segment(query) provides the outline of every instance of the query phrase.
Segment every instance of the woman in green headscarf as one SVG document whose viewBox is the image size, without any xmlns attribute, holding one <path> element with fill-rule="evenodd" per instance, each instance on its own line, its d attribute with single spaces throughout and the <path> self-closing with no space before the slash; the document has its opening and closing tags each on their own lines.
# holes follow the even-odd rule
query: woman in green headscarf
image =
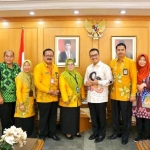
<svg viewBox="0 0 150 150">
<path fill-rule="evenodd" d="M 60 74 L 59 83 L 60 90 L 61 92 L 61 98 L 59 102 L 60 108 L 60 120 L 61 130 L 64 135 L 65 133 L 66 138 L 72 140 L 74 135 L 78 137 L 82 137 L 81 136 L 79 133 L 79 127 L 80 109 L 81 102 L 85 97 L 85 95 L 83 83 L 83 79 L 81 75 L 76 71 L 75 70 L 75 65 L 73 59 L 68 59 L 66 62 L 65 67 L 65 71 Z"/>
<path fill-rule="evenodd" d="M 25 60 L 22 65 L 23 71 L 19 73 L 17 77 L 15 78 L 16 88 L 16 94 L 17 98 L 16 102 L 15 115 L 14 114 L 15 120 L 15 125 L 16 127 L 20 127 L 25 131 L 27 132 L 27 137 L 31 138 L 35 138 L 36 136 L 34 121 L 35 110 L 34 109 L 35 88 L 33 80 L 33 75 L 31 72 L 31 61 L 29 60 Z"/>
</svg>

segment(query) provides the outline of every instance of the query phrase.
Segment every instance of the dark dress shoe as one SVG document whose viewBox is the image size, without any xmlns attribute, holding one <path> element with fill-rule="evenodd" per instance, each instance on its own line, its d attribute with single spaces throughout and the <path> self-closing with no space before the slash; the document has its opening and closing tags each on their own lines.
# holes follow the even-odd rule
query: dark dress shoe
<svg viewBox="0 0 150 150">
<path fill-rule="evenodd" d="M 71 135 L 72 136 L 67 136 L 65 133 L 66 138 L 70 140 L 73 140 L 73 136 Z"/>
<path fill-rule="evenodd" d="M 128 143 L 128 138 L 124 138 L 126 137 L 122 138 L 122 144 L 124 145 Z"/>
<path fill-rule="evenodd" d="M 93 134 L 87 139 L 92 140 L 94 139 L 98 136 L 94 134 Z"/>
<path fill-rule="evenodd" d="M 118 138 L 116 137 L 121 137 L 123 135 L 121 134 L 113 134 L 110 136 L 108 136 L 108 139 L 112 140 Z"/>
<path fill-rule="evenodd" d="M 94 142 L 97 143 L 103 141 L 103 139 L 106 137 L 104 136 L 100 136 L 96 137 L 96 138 Z"/>
<path fill-rule="evenodd" d="M 79 138 L 81 137 L 81 134 L 76 134 L 75 136 Z"/>
<path fill-rule="evenodd" d="M 56 135 L 52 135 L 54 136 L 49 136 L 47 137 L 51 138 L 56 141 L 60 141 L 62 139 L 60 138 Z"/>
</svg>

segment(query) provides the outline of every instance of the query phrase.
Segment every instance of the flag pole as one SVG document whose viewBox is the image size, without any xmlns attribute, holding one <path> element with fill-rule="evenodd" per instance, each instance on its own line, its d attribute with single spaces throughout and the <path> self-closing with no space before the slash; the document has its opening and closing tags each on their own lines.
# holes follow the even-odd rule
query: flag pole
<svg viewBox="0 0 150 150">
<path fill-rule="evenodd" d="M 23 60 L 24 62 L 24 26 L 22 26 L 21 35 L 20 44 L 19 53 L 18 60 L 18 64 L 21 68 L 22 64 Z"/>
</svg>

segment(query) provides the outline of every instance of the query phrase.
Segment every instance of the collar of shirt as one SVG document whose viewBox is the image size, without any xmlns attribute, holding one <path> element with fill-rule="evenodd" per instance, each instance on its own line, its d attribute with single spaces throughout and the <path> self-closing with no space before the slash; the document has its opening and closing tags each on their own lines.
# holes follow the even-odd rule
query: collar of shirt
<svg viewBox="0 0 150 150">
<path fill-rule="evenodd" d="M 70 51 L 66 51 L 65 50 L 66 54 L 70 55 Z"/>
<path fill-rule="evenodd" d="M 99 61 L 96 65 L 92 64 L 92 67 L 99 66 L 101 66 L 101 63 L 103 62 Z"/>
<path fill-rule="evenodd" d="M 13 69 L 15 67 L 15 63 L 12 63 L 12 68 L 9 68 L 8 65 L 4 62 L 1 64 L 6 68 Z"/>
<path fill-rule="evenodd" d="M 66 53 L 70 53 L 70 50 L 68 51 L 65 50 Z"/>
<path fill-rule="evenodd" d="M 127 62 L 128 59 L 130 59 L 125 56 L 122 61 L 125 62 Z M 118 59 L 118 58 L 115 59 L 117 63 Z"/>
<path fill-rule="evenodd" d="M 49 68 L 53 67 L 54 63 L 53 65 L 53 62 L 51 66 L 47 65 L 44 61 L 42 62 L 45 67 Z"/>
</svg>

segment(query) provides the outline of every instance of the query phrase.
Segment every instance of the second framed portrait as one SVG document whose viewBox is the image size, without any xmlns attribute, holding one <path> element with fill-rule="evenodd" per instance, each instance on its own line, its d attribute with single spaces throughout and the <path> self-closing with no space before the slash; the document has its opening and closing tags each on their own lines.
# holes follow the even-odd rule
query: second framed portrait
<svg viewBox="0 0 150 150">
<path fill-rule="evenodd" d="M 55 39 L 55 64 L 59 67 L 64 67 L 65 65 L 66 60 L 69 58 L 73 59 L 75 63 L 75 66 L 78 67 L 79 67 L 79 36 L 56 36 Z"/>
<path fill-rule="evenodd" d="M 120 37 L 114 36 L 111 37 L 112 43 L 112 59 L 116 58 L 117 57 L 116 52 L 116 45 L 120 43 L 124 43 L 126 46 L 126 56 L 134 60 L 136 59 L 136 37 L 134 36 L 122 36 Z"/>
</svg>

